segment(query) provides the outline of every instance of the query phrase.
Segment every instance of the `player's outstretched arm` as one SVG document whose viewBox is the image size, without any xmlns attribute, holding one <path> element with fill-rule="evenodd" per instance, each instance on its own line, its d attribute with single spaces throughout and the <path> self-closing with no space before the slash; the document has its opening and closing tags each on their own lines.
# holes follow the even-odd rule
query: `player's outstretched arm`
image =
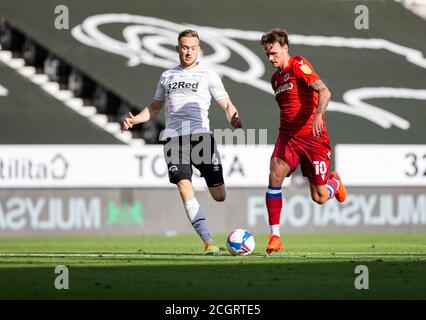
<svg viewBox="0 0 426 320">
<path fill-rule="evenodd" d="M 320 137 L 324 129 L 324 125 L 323 116 L 325 113 L 329 102 L 331 97 L 331 93 L 327 86 L 320 80 L 318 80 L 309 85 L 314 89 L 314 90 L 318 92 L 318 105 L 316 113 L 312 123 L 312 127 L 311 132 L 314 137 Z"/>
<path fill-rule="evenodd" d="M 133 125 L 146 122 L 152 119 L 157 116 L 164 104 L 164 101 L 154 100 L 151 103 L 144 108 L 140 113 L 135 116 L 131 113 L 129 112 L 125 119 L 123 120 L 122 131 L 122 132 L 126 130 L 130 129 L 134 126 Z"/>
<path fill-rule="evenodd" d="M 227 98 L 218 99 L 217 102 L 224 110 L 226 115 L 227 120 L 228 120 L 232 127 L 237 128 L 241 128 L 243 127 L 242 120 L 239 116 L 238 114 L 238 110 L 236 108 L 233 104 L 229 97 L 225 97 Z"/>
</svg>

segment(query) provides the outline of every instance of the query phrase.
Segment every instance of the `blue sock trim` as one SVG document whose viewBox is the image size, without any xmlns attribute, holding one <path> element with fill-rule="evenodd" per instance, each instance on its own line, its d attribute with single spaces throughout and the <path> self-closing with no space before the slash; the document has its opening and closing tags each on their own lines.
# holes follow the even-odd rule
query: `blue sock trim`
<svg viewBox="0 0 426 320">
<path fill-rule="evenodd" d="M 272 194 L 266 193 L 266 199 L 276 198 L 280 198 L 282 197 L 282 193 Z"/>
<path fill-rule="evenodd" d="M 328 184 L 326 186 L 330 194 L 329 199 L 330 199 L 334 196 L 335 190 L 332 185 Z"/>
<path fill-rule="evenodd" d="M 268 189 L 275 190 L 281 190 L 281 187 L 276 187 L 268 186 Z"/>
<path fill-rule="evenodd" d="M 193 225 L 198 222 L 203 220 L 207 220 L 204 218 L 199 218 L 201 219 L 197 219 L 197 220 L 192 222 L 192 226 Z"/>
</svg>

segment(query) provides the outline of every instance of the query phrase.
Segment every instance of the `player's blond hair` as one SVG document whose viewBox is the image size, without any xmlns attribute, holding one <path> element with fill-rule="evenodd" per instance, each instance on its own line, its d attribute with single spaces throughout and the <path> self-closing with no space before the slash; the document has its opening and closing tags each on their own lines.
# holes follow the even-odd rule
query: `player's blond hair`
<svg viewBox="0 0 426 320">
<path fill-rule="evenodd" d="M 178 41 L 183 37 L 194 37 L 199 39 L 199 36 L 197 31 L 190 29 L 186 29 L 182 31 L 181 31 L 178 36 Z"/>
</svg>

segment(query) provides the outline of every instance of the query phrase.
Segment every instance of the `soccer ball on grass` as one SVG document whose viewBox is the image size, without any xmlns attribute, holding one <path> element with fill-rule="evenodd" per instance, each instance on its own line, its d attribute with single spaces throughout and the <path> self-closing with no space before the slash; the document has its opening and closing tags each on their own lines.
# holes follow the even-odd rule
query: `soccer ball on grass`
<svg viewBox="0 0 426 320">
<path fill-rule="evenodd" d="M 230 233 L 227 239 L 226 245 L 228 250 L 232 255 L 237 256 L 241 255 L 243 256 L 251 254 L 255 248 L 255 241 L 254 237 L 252 233 L 244 229 L 239 228 L 235 230 Z"/>
</svg>

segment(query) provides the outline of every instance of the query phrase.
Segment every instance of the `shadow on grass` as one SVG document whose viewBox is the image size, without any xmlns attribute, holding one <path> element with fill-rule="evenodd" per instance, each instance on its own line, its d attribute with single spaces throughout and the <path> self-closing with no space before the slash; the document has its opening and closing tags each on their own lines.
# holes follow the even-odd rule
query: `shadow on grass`
<svg viewBox="0 0 426 320">
<path fill-rule="evenodd" d="M 394 260 L 386 261 L 299 261 L 291 260 L 285 261 L 269 260 L 265 263 L 234 260 L 226 265 L 219 260 L 215 263 L 193 260 L 174 261 L 159 259 L 155 261 L 135 261 L 130 259 L 110 260 L 102 262 L 84 259 L 80 261 L 74 259 L 49 261 L 35 260 L 24 267 L 11 267 L 17 261 L 9 261 L 10 265 L 1 267 L 5 260 L 0 262 L 0 299 L 170 299 L 174 300 L 187 299 L 426 299 L 426 261 L 400 261 Z M 69 290 L 56 290 L 54 286 L 55 278 L 59 275 L 54 273 L 54 267 L 59 264 L 69 265 Z M 365 264 L 369 269 L 369 290 L 356 290 L 354 286 L 355 278 L 359 275 L 354 273 L 355 266 Z"/>
</svg>

